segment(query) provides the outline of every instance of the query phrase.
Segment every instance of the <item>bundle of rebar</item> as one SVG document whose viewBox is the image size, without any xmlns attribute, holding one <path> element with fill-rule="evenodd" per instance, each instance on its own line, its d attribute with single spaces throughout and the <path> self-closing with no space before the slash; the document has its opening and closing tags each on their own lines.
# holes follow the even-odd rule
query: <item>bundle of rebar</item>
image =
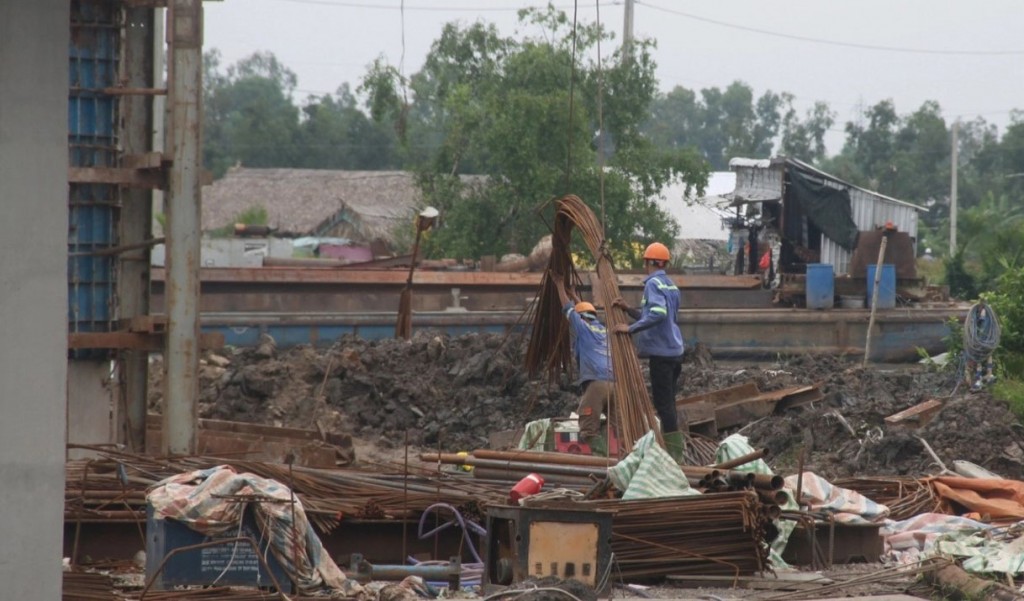
<svg viewBox="0 0 1024 601">
<path fill-rule="evenodd" d="M 62 601 L 113 601 L 117 598 L 113 591 L 113 581 L 108 574 L 67 571 L 63 573 L 62 594 Z"/>
<path fill-rule="evenodd" d="M 613 512 L 613 530 L 611 544 L 614 560 L 624 579 L 636 581 L 662 578 L 669 575 L 695 574 L 741 576 L 761 571 L 766 567 L 770 518 L 754 492 L 742 491 L 714 495 L 625 501 L 617 500 L 589 501 L 578 504 L 589 508 Z"/>
<path fill-rule="evenodd" d="M 616 327 L 627 323 L 626 312 L 612 304 L 620 295 L 612 260 L 608 252 L 603 228 L 591 209 L 576 195 L 568 195 L 556 201 L 556 214 L 552 242 L 552 252 L 548 268 L 543 277 L 533 320 L 532 333 L 526 356 L 526 368 L 534 375 L 544 372 L 553 380 L 572 363 L 568 332 L 555 282 L 560 280 L 567 289 L 577 281 L 571 255 L 571 235 L 574 228 L 579 230 L 584 242 L 594 257 L 599 288 L 595 296 L 603 301 L 614 377 L 615 406 L 611 413 L 615 415 L 620 454 L 628 454 L 636 441 L 649 431 L 654 430 L 659 444 L 665 446 L 633 344 L 628 336 L 614 333 Z"/>
<path fill-rule="evenodd" d="M 164 478 L 181 473 L 227 464 L 236 470 L 275 480 L 293 489 L 313 523 L 323 532 L 329 532 L 344 518 L 374 519 L 405 519 L 417 517 L 432 504 L 442 502 L 472 510 L 482 503 L 503 499 L 507 494 L 505 487 L 460 479 L 351 470 L 330 470 L 208 457 L 159 459 L 105 450 L 99 459 L 68 462 L 66 467 L 65 520 L 69 522 L 145 521 L 146 489 Z"/>
<path fill-rule="evenodd" d="M 487 477 L 518 480 L 530 473 L 536 473 L 548 477 L 567 478 L 568 482 L 583 484 L 607 477 L 607 467 L 617 463 L 617 459 L 560 453 L 519 451 L 500 451 L 483 449 L 474 451 L 468 455 L 448 453 L 420 453 L 420 459 L 425 462 L 455 465 L 467 465 L 477 469 L 484 468 Z M 781 476 L 702 466 L 679 466 L 692 486 L 706 492 L 725 492 L 752 489 L 763 492 L 765 503 L 777 504 L 781 502 L 775 493 L 783 488 L 784 480 Z"/>
<path fill-rule="evenodd" d="M 940 500 L 927 481 L 909 477 L 860 477 L 839 479 L 832 483 L 837 486 L 855 491 L 876 502 L 886 506 L 890 509 L 889 518 L 896 520 L 903 520 L 924 513 L 939 511 Z"/>
</svg>

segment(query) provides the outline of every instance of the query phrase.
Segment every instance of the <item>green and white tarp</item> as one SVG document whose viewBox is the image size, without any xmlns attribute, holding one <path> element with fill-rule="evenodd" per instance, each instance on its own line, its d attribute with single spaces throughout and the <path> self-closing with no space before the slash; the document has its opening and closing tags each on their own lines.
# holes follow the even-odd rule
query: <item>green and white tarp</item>
<svg viewBox="0 0 1024 601">
<path fill-rule="evenodd" d="M 657 443 L 653 429 L 639 439 L 635 444 L 632 453 L 612 467 L 608 468 L 608 476 L 617 489 L 624 491 L 622 500 L 660 498 L 665 497 L 697 495 L 701 493 L 690 486 L 687 477 L 672 457 Z"/>
</svg>

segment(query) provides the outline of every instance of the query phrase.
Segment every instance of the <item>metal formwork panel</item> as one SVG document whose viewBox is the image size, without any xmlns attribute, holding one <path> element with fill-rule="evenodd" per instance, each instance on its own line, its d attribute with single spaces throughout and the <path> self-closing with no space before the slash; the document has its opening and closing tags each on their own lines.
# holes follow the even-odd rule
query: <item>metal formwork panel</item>
<svg viewBox="0 0 1024 601">
<path fill-rule="evenodd" d="M 69 139 L 69 166 L 74 167 L 116 167 L 118 159 L 117 122 L 118 116 L 118 99 L 103 90 L 117 85 L 121 19 L 121 4 L 106 0 L 71 0 L 68 123 Z M 70 332 L 109 332 L 115 316 L 116 255 L 96 253 L 117 245 L 120 197 L 117 185 L 71 183 L 69 187 L 68 268 L 69 304 L 68 315 Z M 107 351 L 76 351 L 79 358 L 104 356 Z"/>
</svg>

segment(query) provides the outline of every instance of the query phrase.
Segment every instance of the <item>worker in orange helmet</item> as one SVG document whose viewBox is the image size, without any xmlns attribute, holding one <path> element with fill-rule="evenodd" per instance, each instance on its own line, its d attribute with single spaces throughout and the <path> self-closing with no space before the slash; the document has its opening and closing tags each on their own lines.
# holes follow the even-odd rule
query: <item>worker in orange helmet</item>
<svg viewBox="0 0 1024 601">
<path fill-rule="evenodd" d="M 569 322 L 573 335 L 573 353 L 579 376 L 577 381 L 582 391 L 578 412 L 580 441 L 588 444 L 595 455 L 608 456 L 608 441 L 601 431 L 601 412 L 610 411 L 614 394 L 612 364 L 606 328 L 597 318 L 597 312 L 593 304 L 572 298 L 559 277 L 552 277 L 563 308 L 563 313 Z M 609 422 L 612 416 L 608 413 Z"/>
<path fill-rule="evenodd" d="M 622 308 L 635 322 L 630 325 L 619 324 L 614 331 L 619 334 L 634 334 L 639 356 L 649 360 L 652 402 L 660 421 L 667 451 L 679 462 L 683 459 L 685 444 L 684 432 L 679 431 L 676 405 L 677 383 L 680 376 L 684 347 L 683 338 L 676 322 L 680 301 L 679 289 L 664 271 L 670 259 L 670 251 L 664 244 L 656 242 L 647 246 L 643 254 L 646 276 L 640 309 L 633 309 L 621 298 L 616 298 L 612 305 Z"/>
</svg>

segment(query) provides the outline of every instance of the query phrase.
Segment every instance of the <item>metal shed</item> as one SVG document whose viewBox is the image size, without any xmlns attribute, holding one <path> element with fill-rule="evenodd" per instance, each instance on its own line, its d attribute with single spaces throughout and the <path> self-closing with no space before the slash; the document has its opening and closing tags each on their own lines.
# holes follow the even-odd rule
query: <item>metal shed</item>
<svg viewBox="0 0 1024 601">
<path fill-rule="evenodd" d="M 914 242 L 916 247 L 919 212 L 928 210 L 922 207 L 853 185 L 796 159 L 780 157 L 772 159 L 757 159 L 735 158 L 730 161 L 730 169 L 736 172 L 736 188 L 731 195 L 734 205 L 770 202 L 783 203 L 786 196 L 787 172 L 797 171 L 819 184 L 838 190 L 844 190 L 849 193 L 851 216 L 858 231 L 872 231 L 890 222 L 900 231 L 907 233 Z M 836 274 L 848 273 L 852 251 L 824 234 L 820 236 L 820 262 L 833 265 Z"/>
</svg>

